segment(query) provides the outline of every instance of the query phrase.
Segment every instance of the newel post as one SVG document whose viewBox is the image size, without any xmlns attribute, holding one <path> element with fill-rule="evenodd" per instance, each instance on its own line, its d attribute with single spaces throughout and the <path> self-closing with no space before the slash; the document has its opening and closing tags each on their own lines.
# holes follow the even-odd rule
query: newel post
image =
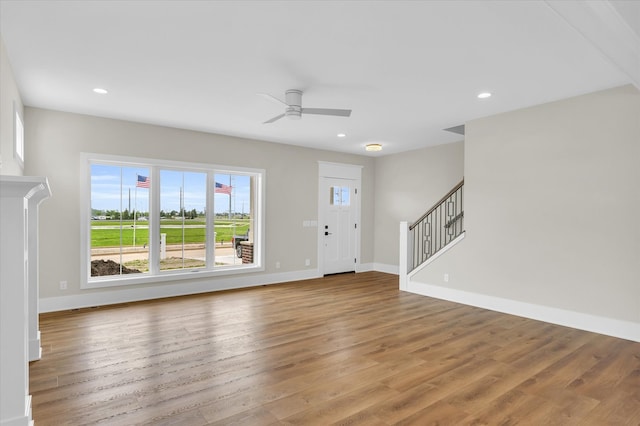
<svg viewBox="0 0 640 426">
<path fill-rule="evenodd" d="M 409 251 L 408 236 L 409 229 L 408 228 L 408 222 L 402 221 L 400 224 L 399 261 L 399 289 L 402 291 L 407 291 L 408 287 L 408 261 L 409 257 L 408 252 Z"/>
</svg>

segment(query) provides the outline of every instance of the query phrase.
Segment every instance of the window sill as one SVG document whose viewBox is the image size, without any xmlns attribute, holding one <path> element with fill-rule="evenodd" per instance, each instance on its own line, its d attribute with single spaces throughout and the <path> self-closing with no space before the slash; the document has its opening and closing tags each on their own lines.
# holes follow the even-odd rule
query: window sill
<svg viewBox="0 0 640 426">
<path fill-rule="evenodd" d="M 214 270 L 205 270 L 199 269 L 183 271 L 168 271 L 157 275 L 139 274 L 133 274 L 125 276 L 118 276 L 118 278 L 108 277 L 94 278 L 85 282 L 81 283 L 80 289 L 91 289 L 128 286 L 136 285 L 153 284 L 164 282 L 170 282 L 183 281 L 195 279 L 226 276 L 230 275 L 245 274 L 264 271 L 266 269 L 259 265 L 249 265 L 240 267 L 219 267 Z"/>
</svg>

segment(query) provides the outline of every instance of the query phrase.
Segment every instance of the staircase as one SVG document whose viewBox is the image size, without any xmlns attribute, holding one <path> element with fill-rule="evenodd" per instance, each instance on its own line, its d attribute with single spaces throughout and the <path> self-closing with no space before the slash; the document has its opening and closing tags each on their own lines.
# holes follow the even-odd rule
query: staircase
<svg viewBox="0 0 640 426">
<path fill-rule="evenodd" d="M 403 276 L 406 284 L 407 275 L 425 266 L 464 237 L 464 180 L 462 180 L 415 222 L 409 226 L 407 222 L 401 222 L 400 235 L 401 239 L 400 248 L 400 266 L 401 290 L 403 286 Z"/>
</svg>

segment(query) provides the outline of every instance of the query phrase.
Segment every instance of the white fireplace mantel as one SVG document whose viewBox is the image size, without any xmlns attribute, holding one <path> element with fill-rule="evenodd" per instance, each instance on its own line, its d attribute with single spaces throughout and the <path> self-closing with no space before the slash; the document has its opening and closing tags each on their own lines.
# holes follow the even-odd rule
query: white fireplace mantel
<svg viewBox="0 0 640 426">
<path fill-rule="evenodd" d="M 41 177 L 0 175 L 0 346 L 2 350 L 0 361 L 0 426 L 27 426 L 33 424 L 31 413 L 31 399 L 28 386 L 28 363 L 32 358 L 39 359 L 40 353 L 38 322 L 38 275 L 37 271 L 38 239 L 38 204 L 51 195 L 47 178 Z M 36 346 L 37 356 L 30 352 L 30 346 Z"/>
</svg>

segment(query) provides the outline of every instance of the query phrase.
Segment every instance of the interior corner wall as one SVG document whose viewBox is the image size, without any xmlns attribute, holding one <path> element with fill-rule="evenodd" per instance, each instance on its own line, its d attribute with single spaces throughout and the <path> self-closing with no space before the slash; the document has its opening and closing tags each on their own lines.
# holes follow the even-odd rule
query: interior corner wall
<svg viewBox="0 0 640 426">
<path fill-rule="evenodd" d="M 196 285 L 190 280 L 153 285 L 137 285 L 80 290 L 80 153 L 84 152 L 266 169 L 265 254 L 265 271 L 232 276 L 255 285 L 270 276 L 274 283 L 284 277 L 296 277 L 317 274 L 317 228 L 303 226 L 304 221 L 317 219 L 318 161 L 362 165 L 362 238 L 361 263 L 373 263 L 373 214 L 373 158 L 185 130 L 35 108 L 25 107 L 25 134 L 30 142 L 26 149 L 27 162 L 25 173 L 48 177 L 53 196 L 40 207 L 40 298 L 48 303 L 56 300 L 83 297 L 113 302 L 116 292 L 148 296 L 163 286 L 187 287 Z M 206 278 L 207 289 L 215 290 L 229 281 L 231 276 Z M 68 281 L 68 290 L 59 290 L 59 281 Z M 305 259 L 311 259 L 311 265 L 305 266 Z M 276 271 L 276 261 L 281 265 Z"/>
<path fill-rule="evenodd" d="M 414 222 L 463 178 L 464 158 L 464 142 L 459 142 L 442 145 L 376 158 L 375 165 L 375 256 L 376 269 L 398 273 L 399 257 L 399 223 L 403 221 Z"/>
<path fill-rule="evenodd" d="M 616 88 L 472 121 L 466 124 L 465 153 L 465 239 L 412 278 L 414 281 L 449 290 L 458 290 L 481 298 L 487 296 L 621 321 L 640 326 L 640 100 L 640 92 L 631 85 Z M 444 273 L 448 274 L 448 282 L 444 282 Z"/>
<path fill-rule="evenodd" d="M 14 158 L 14 103 L 20 114 L 24 117 L 24 109 L 22 101 L 3 40 L 0 37 L 0 174 L 7 175 L 23 175 L 23 169 L 19 162 Z"/>
</svg>

